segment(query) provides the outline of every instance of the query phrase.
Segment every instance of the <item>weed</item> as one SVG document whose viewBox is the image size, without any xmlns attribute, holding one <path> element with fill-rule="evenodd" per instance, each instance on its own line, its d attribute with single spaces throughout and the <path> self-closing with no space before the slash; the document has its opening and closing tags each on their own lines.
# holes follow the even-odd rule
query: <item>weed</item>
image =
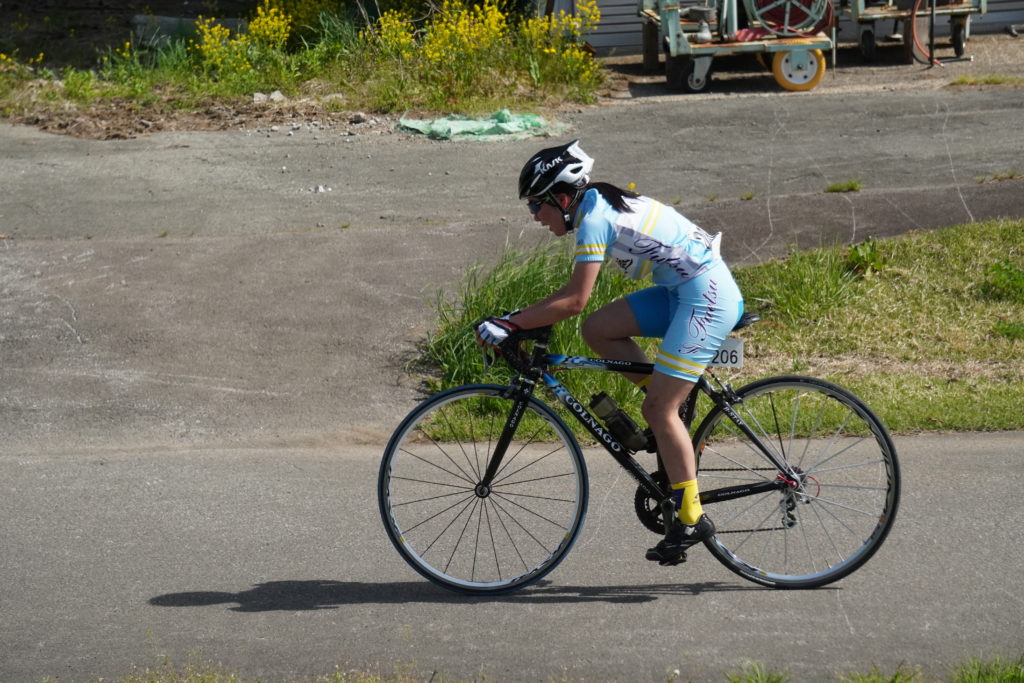
<svg viewBox="0 0 1024 683">
<path fill-rule="evenodd" d="M 1024 78 L 997 74 L 985 74 L 976 76 L 970 75 L 964 75 L 953 79 L 950 85 L 963 86 L 1002 85 L 1024 85 Z"/>
<path fill-rule="evenodd" d="M 991 299 L 1024 302 L 1024 270 L 1007 259 L 990 266 L 987 271 L 987 278 L 980 288 L 982 294 Z"/>
<path fill-rule="evenodd" d="M 753 199 L 757 196 L 755 192 L 746 192 L 740 195 L 740 200 L 745 201 L 749 201 Z"/>
<path fill-rule="evenodd" d="M 885 261 L 878 244 L 873 238 L 868 238 L 862 242 L 851 246 L 847 250 L 847 267 L 849 271 L 860 277 L 868 278 L 883 269 Z"/>
<path fill-rule="evenodd" d="M 993 333 L 1004 338 L 1017 341 L 1024 340 L 1024 322 L 1005 320 L 1000 320 L 993 326 Z"/>
<path fill-rule="evenodd" d="M 824 190 L 825 193 L 834 193 L 857 192 L 862 191 L 862 185 L 860 180 L 856 179 L 851 179 L 846 181 L 830 184 Z"/>
<path fill-rule="evenodd" d="M 260 0 L 245 32 L 235 34 L 214 17 L 199 17 L 192 40 L 143 49 L 129 42 L 100 56 L 98 72 L 69 70 L 61 77 L 72 84 L 70 88 L 39 88 L 42 54 L 26 60 L 7 52 L 0 54 L 0 113 L 9 115 L 49 106 L 60 108 L 64 103 L 87 104 L 99 98 L 125 99 L 146 105 L 159 104 L 172 108 L 192 108 L 216 98 L 233 98 L 264 90 L 299 91 L 309 82 L 334 83 L 333 92 L 344 95 L 347 108 L 387 111 L 419 109 L 470 114 L 567 100 L 592 101 L 605 76 L 585 43 L 585 36 L 594 29 L 601 18 L 595 0 L 580 0 L 573 15 L 562 12 L 543 16 L 511 14 L 501 0 L 444 0 L 425 16 L 412 14 L 413 0 L 384 0 L 379 17 L 371 19 L 364 10 L 357 20 L 333 0 Z"/>
<path fill-rule="evenodd" d="M 977 180 L 979 184 L 993 183 L 1017 179 L 1024 177 L 1024 174 L 1020 173 L 1015 169 L 1002 172 L 995 172 L 988 176 L 979 177 Z"/>
</svg>

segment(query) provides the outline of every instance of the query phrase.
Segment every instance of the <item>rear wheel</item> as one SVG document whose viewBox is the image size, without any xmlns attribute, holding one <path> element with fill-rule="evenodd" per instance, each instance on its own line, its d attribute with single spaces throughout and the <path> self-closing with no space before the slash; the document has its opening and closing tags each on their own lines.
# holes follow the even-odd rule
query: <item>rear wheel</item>
<svg viewBox="0 0 1024 683">
<path fill-rule="evenodd" d="M 567 425 L 547 406 L 531 396 L 520 425 L 490 486 L 481 483 L 497 442 L 517 402 L 507 396 L 509 387 L 490 385 L 469 385 L 442 392 L 424 401 L 399 426 L 387 446 L 379 473 L 378 494 L 380 510 L 388 535 L 403 558 L 424 577 L 448 589 L 469 593 L 500 593 L 520 588 L 536 581 L 556 567 L 571 548 L 583 525 L 588 499 L 588 477 L 582 453 Z"/>
<path fill-rule="evenodd" d="M 900 479 L 895 448 L 882 422 L 853 394 L 826 381 L 802 377 L 775 377 L 752 383 L 736 391 L 741 400 L 732 407 L 776 457 L 789 465 L 796 476 L 785 479 L 724 412 L 715 407 L 698 427 L 694 437 L 702 504 L 716 526 L 716 535 L 706 543 L 710 551 L 731 570 L 752 581 L 775 588 L 815 588 L 840 579 L 862 566 L 880 547 L 892 527 L 899 501 Z M 768 492 L 713 503 L 714 489 L 750 486 L 767 482 L 777 484 Z"/>
<path fill-rule="evenodd" d="M 698 75 L 699 70 L 695 59 L 685 56 L 670 56 L 666 55 L 666 81 L 672 89 L 690 93 L 698 93 L 708 90 L 711 80 L 711 71 L 710 66 L 703 75 Z"/>
</svg>

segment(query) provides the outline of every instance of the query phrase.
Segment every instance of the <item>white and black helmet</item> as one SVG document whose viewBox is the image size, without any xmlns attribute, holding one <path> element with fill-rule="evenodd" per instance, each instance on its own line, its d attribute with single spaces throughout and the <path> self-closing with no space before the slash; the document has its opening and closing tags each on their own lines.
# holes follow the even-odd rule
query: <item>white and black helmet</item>
<svg viewBox="0 0 1024 683">
<path fill-rule="evenodd" d="M 519 178 L 519 199 L 542 197 L 553 190 L 558 190 L 558 186 L 563 184 L 573 189 L 583 188 L 589 181 L 589 174 L 593 167 L 595 161 L 581 149 L 577 139 L 567 144 L 542 150 L 536 154 L 524 165 Z"/>
</svg>

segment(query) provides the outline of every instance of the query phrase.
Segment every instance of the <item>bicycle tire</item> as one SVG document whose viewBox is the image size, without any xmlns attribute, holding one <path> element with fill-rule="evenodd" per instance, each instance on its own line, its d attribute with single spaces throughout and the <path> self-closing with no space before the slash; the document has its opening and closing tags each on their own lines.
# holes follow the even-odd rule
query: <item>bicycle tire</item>
<svg viewBox="0 0 1024 683">
<path fill-rule="evenodd" d="M 468 594 L 498 594 L 529 586 L 553 570 L 570 551 L 584 524 L 589 492 L 588 476 L 583 454 L 572 432 L 552 409 L 533 396 L 489 490 L 478 487 L 493 448 L 514 406 L 508 387 L 495 385 L 466 385 L 438 393 L 424 401 L 407 416 L 392 435 L 383 457 L 378 480 L 378 504 L 387 534 L 404 560 L 425 578 L 445 588 Z"/>
<path fill-rule="evenodd" d="M 704 543 L 713 555 L 734 573 L 761 585 L 783 589 L 817 588 L 839 580 L 864 565 L 880 547 L 894 524 L 900 496 L 900 474 L 895 447 L 883 423 L 853 393 L 825 380 L 796 376 L 779 376 L 756 381 L 739 389 L 733 408 L 771 449 L 799 473 L 799 481 L 767 493 L 707 504 L 704 508 L 716 525 L 716 535 Z M 779 472 L 718 406 L 707 415 L 693 435 L 698 461 L 698 483 L 703 494 L 716 488 L 775 480 Z"/>
</svg>

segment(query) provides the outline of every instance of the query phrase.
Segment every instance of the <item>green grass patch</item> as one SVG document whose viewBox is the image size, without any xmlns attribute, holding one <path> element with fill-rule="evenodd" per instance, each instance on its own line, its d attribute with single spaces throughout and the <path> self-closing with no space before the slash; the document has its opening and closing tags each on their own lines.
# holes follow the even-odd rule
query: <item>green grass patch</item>
<svg viewBox="0 0 1024 683">
<path fill-rule="evenodd" d="M 830 184 L 824 190 L 825 193 L 835 193 L 858 192 L 862 190 L 862 184 L 860 180 L 856 179 L 851 179 L 846 181 Z"/>
<path fill-rule="evenodd" d="M 746 340 L 746 366 L 735 375 L 719 371 L 737 385 L 770 375 L 797 373 L 830 379 L 858 393 L 895 431 L 946 430 L 999 430 L 1024 428 L 1024 416 L 1018 406 L 1024 391 L 1024 237 L 1024 221 L 1000 220 L 908 234 L 894 239 L 865 241 L 859 245 L 794 251 L 783 259 L 734 270 L 749 309 L 760 312 L 764 320 L 738 333 Z M 526 251 L 507 249 L 496 262 L 475 267 L 455 294 L 438 296 L 438 325 L 426 348 L 425 364 L 432 369 L 432 389 L 480 381 L 502 381 L 508 377 L 503 365 L 485 373 L 472 333 L 473 323 L 489 315 L 509 311 L 540 299 L 565 284 L 572 268 L 568 242 L 552 241 Z M 578 330 L 587 313 L 647 283 L 630 282 L 610 269 L 603 273 L 585 314 L 556 326 L 552 349 L 562 353 L 591 355 Z M 639 394 L 630 385 L 611 373 L 580 371 L 562 378 L 581 401 L 605 390 L 636 417 Z M 657 340 L 646 340 L 650 352 Z"/>
<path fill-rule="evenodd" d="M 1000 172 L 995 172 L 989 175 L 978 178 L 978 183 L 981 184 L 999 182 L 1024 178 L 1024 174 L 1021 173 L 1014 169 Z"/>
<path fill-rule="evenodd" d="M 1020 77 L 997 74 L 983 74 L 979 75 L 965 75 L 959 76 L 951 81 L 951 85 L 961 86 L 1009 85 L 1012 86 L 1024 85 L 1024 77 Z"/>
</svg>

